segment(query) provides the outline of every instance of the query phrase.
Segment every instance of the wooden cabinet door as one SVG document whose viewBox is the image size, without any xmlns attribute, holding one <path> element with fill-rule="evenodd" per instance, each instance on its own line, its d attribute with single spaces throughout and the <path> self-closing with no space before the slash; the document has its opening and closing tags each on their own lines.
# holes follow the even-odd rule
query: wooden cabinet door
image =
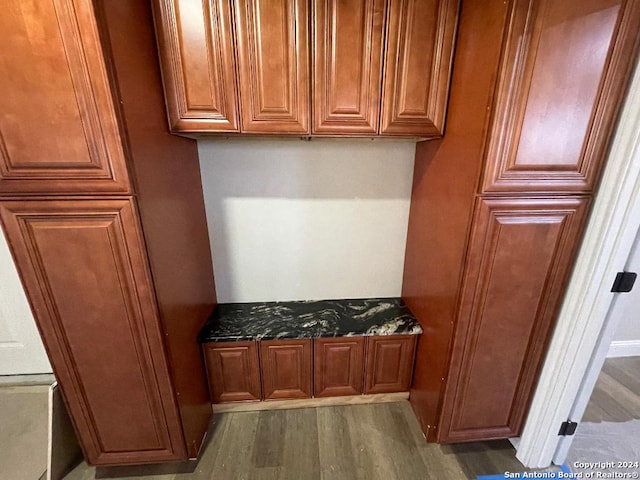
<svg viewBox="0 0 640 480">
<path fill-rule="evenodd" d="M 376 134 L 378 130 L 380 106 L 380 89 L 382 74 L 382 39 L 385 8 L 385 0 L 313 0 L 313 60 L 314 108 L 313 133 L 324 134 Z"/>
<path fill-rule="evenodd" d="M 453 442 L 518 436 L 526 414 L 554 318 L 557 312 L 590 200 L 579 198 L 502 199 L 480 199 L 476 211 L 476 217 L 469 248 L 459 316 L 455 336 L 441 422 L 438 428 L 438 440 Z"/>
<path fill-rule="evenodd" d="M 184 132 L 238 132 L 237 96 L 231 10 L 230 2 L 226 0 L 212 0 L 203 2 L 196 0 L 154 0 L 154 11 L 157 28 L 158 43 L 170 126 L 173 131 Z"/>
<path fill-rule="evenodd" d="M 308 2 L 304 0 L 287 0 L 280 2 L 264 0 L 235 1 L 235 20 L 237 40 L 238 73 L 240 86 L 241 130 L 248 133 L 290 133 L 309 134 L 309 128 L 309 38 L 308 29 Z"/>
<path fill-rule="evenodd" d="M 39 1 L 7 0 L 2 5 L 0 23 L 3 39 L 0 45 L 0 166 L 0 193 L 65 193 L 128 192 L 130 188 L 123 147 L 91 0 L 43 0 Z"/>
<path fill-rule="evenodd" d="M 628 70 L 634 63 L 632 52 L 640 29 L 640 2 L 620 0 L 568 0 L 564 1 L 542 0 L 515 0 L 502 62 L 495 108 L 487 150 L 487 166 L 482 186 L 484 192 L 513 191 L 562 191 L 587 192 L 593 189 L 607 151 L 608 143 L 620 103 L 624 95 Z"/>
<path fill-rule="evenodd" d="M 303 340 L 273 340 L 260 342 L 260 354 L 263 396 L 265 400 L 285 399 L 308 398 L 312 397 L 312 346 L 310 338 Z"/>
<path fill-rule="evenodd" d="M 319 338 L 314 340 L 314 396 L 319 397 L 326 397 L 361 394 L 363 390 L 364 358 L 364 349 L 365 337 L 346 337 L 344 338 Z"/>
<path fill-rule="evenodd" d="M 370 394 L 400 392 L 409 391 L 412 376 L 416 337 L 415 335 L 391 335 L 389 336 L 373 336 L 367 338 L 365 383 L 364 394 Z"/>
<path fill-rule="evenodd" d="M 257 401 L 261 399 L 261 393 L 258 354 L 257 342 L 253 341 L 246 342 L 211 342 L 203 345 L 211 399 L 213 403 L 241 401 Z"/>
<path fill-rule="evenodd" d="M 383 89 L 382 109 L 380 133 L 391 135 L 409 135 L 425 137 L 434 137 L 443 135 L 447 103 L 459 4 L 459 0 L 434 1 L 402 0 L 390 0 L 388 8 Z"/>
<path fill-rule="evenodd" d="M 185 446 L 165 356 L 163 340 L 136 214 L 131 199 L 117 200 L 61 200 L 41 201 L 21 200 L 0 202 L 0 216 L 55 374 L 62 388 L 72 420 L 87 459 L 92 464 L 152 463 L 186 458 Z"/>
</svg>

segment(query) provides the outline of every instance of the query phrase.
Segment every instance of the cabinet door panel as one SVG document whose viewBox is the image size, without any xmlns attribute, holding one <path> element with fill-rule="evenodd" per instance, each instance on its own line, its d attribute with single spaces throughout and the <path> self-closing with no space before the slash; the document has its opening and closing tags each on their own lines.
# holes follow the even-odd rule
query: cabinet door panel
<svg viewBox="0 0 640 480">
<path fill-rule="evenodd" d="M 633 49 L 639 27 L 640 7 L 637 2 L 621 0 L 570 0 L 559 2 L 548 0 L 517 0 L 514 6 L 504 54 L 493 122 L 487 154 L 487 167 L 483 184 L 483 191 L 591 191 L 606 153 L 608 140 L 619 104 L 624 94 L 624 83 L 633 58 L 628 52 Z"/>
<path fill-rule="evenodd" d="M 443 134 L 458 13 L 459 0 L 434 1 L 400 0 L 390 0 L 388 13 L 383 86 L 382 115 L 380 133 L 396 135 L 417 135 L 425 137 L 441 136 Z"/>
<path fill-rule="evenodd" d="M 310 398 L 312 394 L 312 350 L 311 339 L 307 340 L 277 340 L 260 342 L 260 354 L 263 392 L 264 400 L 306 398 Z"/>
<path fill-rule="evenodd" d="M 411 383 L 416 337 L 415 335 L 390 335 L 392 336 L 368 337 L 367 340 L 365 394 L 387 393 L 408 391 Z"/>
<path fill-rule="evenodd" d="M 8 0 L 3 3 L 0 27 L 4 35 L 0 52 L 0 185 L 0 193 L 20 193 L 129 192 L 129 185 L 124 153 L 91 0 Z"/>
<path fill-rule="evenodd" d="M 172 130 L 184 132 L 239 132 L 237 113 L 237 93 L 230 2 L 226 0 L 154 0 L 155 13 L 159 48 L 169 119 Z"/>
<path fill-rule="evenodd" d="M 352 337 L 348 338 L 319 338 L 314 341 L 314 381 L 315 389 L 314 393 L 316 397 L 324 397 L 361 394 L 363 390 L 364 358 L 364 337 Z"/>
<path fill-rule="evenodd" d="M 261 400 L 261 394 L 257 342 L 212 342 L 203 345 L 212 403 L 241 401 Z"/>
<path fill-rule="evenodd" d="M 446 388 L 442 422 L 439 428 L 439 441 L 460 441 L 518 436 L 526 414 L 545 348 L 573 259 L 589 202 L 588 198 L 567 198 L 563 199 L 480 199 L 468 254 L 467 272 L 463 285 L 461 308 L 455 335 L 449 378 Z"/>
<path fill-rule="evenodd" d="M 134 208 L 130 200 L 25 201 L 0 202 L 0 214 L 19 270 L 55 373 L 61 385 L 72 419 L 89 462 L 99 464 L 157 462 L 185 458 L 184 444 L 164 352 L 163 342 Z"/>
<path fill-rule="evenodd" d="M 376 134 L 378 129 L 380 106 L 380 90 L 382 70 L 382 38 L 385 4 L 384 0 L 315 0 L 313 16 L 314 40 L 313 50 L 314 82 L 314 118 L 313 133 Z"/>
<path fill-rule="evenodd" d="M 249 0 L 235 3 L 239 83 L 241 93 L 240 100 L 242 123 L 241 130 L 245 132 L 272 133 L 309 133 L 309 75 L 308 2 L 304 0 L 281 0 L 277 2 L 265 0 Z"/>
</svg>

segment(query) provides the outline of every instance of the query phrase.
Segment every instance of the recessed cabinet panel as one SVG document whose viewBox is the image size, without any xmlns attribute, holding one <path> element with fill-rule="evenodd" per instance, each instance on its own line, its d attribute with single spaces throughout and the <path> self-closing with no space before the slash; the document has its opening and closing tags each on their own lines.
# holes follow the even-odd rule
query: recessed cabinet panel
<svg viewBox="0 0 640 480">
<path fill-rule="evenodd" d="M 388 13 L 383 88 L 382 112 L 380 134 L 409 135 L 428 137 L 439 136 L 443 134 L 451 70 L 454 40 L 456 30 L 459 0 L 434 1 L 402 0 L 390 0 Z"/>
<path fill-rule="evenodd" d="M 314 378 L 315 388 L 314 393 L 316 397 L 325 397 L 347 395 L 359 395 L 363 392 L 364 352 L 365 337 L 348 337 L 346 338 L 319 338 L 314 340 Z"/>
<path fill-rule="evenodd" d="M 589 202 L 587 198 L 555 199 L 481 199 L 478 207 L 468 255 L 468 261 L 462 293 L 462 304 L 454 341 L 453 352 L 443 411 L 451 413 L 442 418 L 440 441 L 461 441 L 519 436 L 552 324 L 574 256 Z"/>
<path fill-rule="evenodd" d="M 408 391 L 411 383 L 416 335 L 390 335 L 388 336 L 372 336 L 367 339 L 365 394 L 387 393 Z"/>
<path fill-rule="evenodd" d="M 374 134 L 378 132 L 380 105 L 380 88 L 382 76 L 382 40 L 385 9 L 385 0 L 314 0 L 313 20 L 314 116 L 313 133 Z"/>
<path fill-rule="evenodd" d="M 36 193 L 129 192 L 129 184 L 123 148 L 91 0 L 44 0 L 38 1 L 8 0 L 3 2 L 0 28 L 3 33 L 3 44 L 0 65 L 0 182 L 0 193 Z"/>
<path fill-rule="evenodd" d="M 163 341 L 136 215 L 131 200 L 24 201 L 0 202 L 0 214 L 44 342 L 63 390 L 69 411 L 85 453 L 92 464 L 158 462 L 186 458 L 180 423 L 164 353 Z"/>
<path fill-rule="evenodd" d="M 308 2 L 304 0 L 281 0 L 277 2 L 264 0 L 235 1 L 238 66 L 242 123 L 242 132 L 271 133 L 309 133 L 309 69 Z"/>
<path fill-rule="evenodd" d="M 256 401 L 261 399 L 261 394 L 257 342 L 212 342 L 204 345 L 204 349 L 211 399 L 213 403 L 237 401 Z"/>
<path fill-rule="evenodd" d="M 263 394 L 265 400 L 307 398 L 312 397 L 312 342 L 310 338 L 305 340 L 273 340 L 260 342 L 260 357 L 261 361 Z"/>
<path fill-rule="evenodd" d="M 205 131 L 238 132 L 237 98 L 231 8 L 229 0 L 208 0 L 204 1 L 182 0 L 154 0 L 160 57 L 162 66 L 167 106 L 171 128 L 176 131 L 190 132 Z"/>
<path fill-rule="evenodd" d="M 588 191 L 592 189 L 606 152 L 608 141 L 619 103 L 624 93 L 625 75 L 620 75 L 628 66 L 628 51 L 632 49 L 637 28 L 637 16 L 624 0 L 569 0 L 560 2 L 551 0 L 517 0 L 514 5 L 501 71 L 499 87 L 487 155 L 487 167 L 483 184 L 484 191 Z"/>
</svg>

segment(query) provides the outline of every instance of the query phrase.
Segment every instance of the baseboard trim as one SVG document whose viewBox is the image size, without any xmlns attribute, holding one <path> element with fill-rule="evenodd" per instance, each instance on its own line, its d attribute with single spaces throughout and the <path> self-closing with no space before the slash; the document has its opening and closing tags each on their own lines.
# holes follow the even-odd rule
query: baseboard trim
<svg viewBox="0 0 640 480">
<path fill-rule="evenodd" d="M 352 405 L 378 403 L 397 402 L 409 399 L 409 392 L 397 392 L 393 393 L 348 396 L 320 398 L 269 401 L 229 403 L 217 404 L 212 404 L 213 413 L 245 412 L 254 411 L 288 409 L 318 407 Z"/>
<path fill-rule="evenodd" d="M 610 346 L 607 354 L 607 358 L 624 357 L 636 356 L 640 356 L 640 340 L 631 340 L 629 341 L 613 341 Z"/>
</svg>

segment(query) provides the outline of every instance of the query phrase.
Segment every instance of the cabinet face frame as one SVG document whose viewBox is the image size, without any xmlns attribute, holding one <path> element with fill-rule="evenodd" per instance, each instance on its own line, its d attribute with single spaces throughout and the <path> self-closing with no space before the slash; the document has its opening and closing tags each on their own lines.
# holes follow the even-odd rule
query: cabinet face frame
<svg viewBox="0 0 640 480">
<path fill-rule="evenodd" d="M 312 17 L 313 121 L 312 134 L 360 134 L 376 135 L 379 129 L 380 95 L 382 77 L 383 37 L 385 0 L 356 0 L 349 2 L 338 2 L 334 0 L 314 0 Z M 355 35 L 338 38 L 339 28 L 338 22 L 339 16 L 338 8 L 360 8 L 359 12 L 349 12 L 355 19 L 360 12 L 359 21 L 348 25 L 356 29 Z M 340 70 L 354 65 L 358 66 L 357 75 L 344 79 L 340 78 Z M 346 52 L 346 45 L 354 43 L 357 50 Z M 350 103 L 345 103 L 345 91 L 350 97 Z M 346 28 L 342 26 L 344 36 Z"/>
<path fill-rule="evenodd" d="M 365 337 L 339 337 L 335 338 L 314 338 L 314 397 L 327 397 L 351 395 L 359 395 L 363 393 L 364 370 L 364 355 Z M 341 370 L 337 375 L 337 370 Z"/>
<path fill-rule="evenodd" d="M 250 341 L 246 342 L 209 342 L 203 345 L 209 387 L 212 403 L 247 401 L 259 401 L 262 397 L 260 377 L 260 370 L 258 356 L 258 342 Z M 240 377 L 240 383 L 236 377 Z"/>
<path fill-rule="evenodd" d="M 208 0 L 204 2 L 194 2 L 190 0 L 153 0 L 155 22 L 170 129 L 177 132 L 239 132 L 238 101 L 231 7 L 229 0 Z M 184 7 L 184 22 L 191 22 L 188 27 L 192 30 L 198 27 L 199 37 L 187 38 L 182 32 L 180 4 Z"/>
<path fill-rule="evenodd" d="M 276 8 L 272 5 L 264 5 L 264 0 L 235 1 L 235 24 L 241 120 L 241 132 L 247 133 L 310 134 L 310 128 L 308 0 L 286 0 Z M 273 56 L 281 57 L 280 68 L 276 68 L 271 60 Z"/>
<path fill-rule="evenodd" d="M 460 307 L 442 410 L 443 414 L 438 429 L 438 442 L 451 442 L 514 437 L 519 435 L 529 404 L 554 319 L 557 312 L 583 227 L 590 202 L 588 197 L 548 198 L 535 199 L 519 198 L 480 198 L 476 207 L 475 220 L 471 236 Z M 521 245 L 520 251 L 513 245 Z"/>
<path fill-rule="evenodd" d="M 56 375 L 62 385 L 67 406 L 86 457 L 91 464 L 105 465 L 178 460 L 186 458 L 184 439 L 165 354 L 161 329 L 136 211 L 131 198 L 116 200 L 20 200 L 0 202 L 0 216 L 44 343 Z M 106 330 L 100 328 L 106 320 L 111 322 L 111 328 Z M 89 297 L 92 308 L 80 310 Z M 137 422 L 137 429 L 129 429 L 130 422 Z"/>
<path fill-rule="evenodd" d="M 260 341 L 260 359 L 262 379 L 262 390 L 264 400 L 311 398 L 313 394 L 312 385 L 312 339 L 297 339 L 295 340 L 276 340 Z"/>
<path fill-rule="evenodd" d="M 0 73 L 0 86 L 3 92 L 0 104 L 0 194 L 129 193 L 130 189 L 125 153 L 93 6 L 91 0 L 42 0 L 39 6 L 41 10 L 27 18 L 11 16 L 13 9 L 7 9 L 3 15 L 7 22 L 4 54 L 10 55 L 4 65 L 13 65 L 11 69 Z M 42 81 L 43 75 L 48 82 L 47 86 L 34 81 L 33 76 Z M 49 36 L 46 41 L 42 39 L 43 34 Z"/>
<path fill-rule="evenodd" d="M 380 135 L 407 135 L 425 137 L 437 137 L 443 135 L 448 96 L 460 0 L 430 1 L 426 2 L 415 0 L 390 0 L 388 6 L 385 46 L 385 54 Z M 429 56 L 424 51 L 431 51 Z"/>
<path fill-rule="evenodd" d="M 632 0 L 620 0 L 616 8 L 603 9 L 601 13 L 587 12 L 580 14 L 579 8 L 588 8 L 588 2 L 573 0 L 565 2 L 516 0 L 508 24 L 496 98 L 486 151 L 486 168 L 480 190 L 485 193 L 532 192 L 586 193 L 592 191 L 604 161 L 618 111 L 625 94 L 625 86 L 632 67 L 640 15 L 638 3 Z M 574 15 L 573 22 L 563 17 Z M 563 43 L 566 48 L 551 48 Z M 555 28 L 545 28 L 550 22 Z M 575 117 L 567 117 L 569 111 Z"/>
<path fill-rule="evenodd" d="M 384 336 L 367 336 L 366 355 L 365 380 L 364 393 L 369 394 L 402 392 L 409 391 L 412 378 L 417 335 L 388 335 Z"/>
</svg>

